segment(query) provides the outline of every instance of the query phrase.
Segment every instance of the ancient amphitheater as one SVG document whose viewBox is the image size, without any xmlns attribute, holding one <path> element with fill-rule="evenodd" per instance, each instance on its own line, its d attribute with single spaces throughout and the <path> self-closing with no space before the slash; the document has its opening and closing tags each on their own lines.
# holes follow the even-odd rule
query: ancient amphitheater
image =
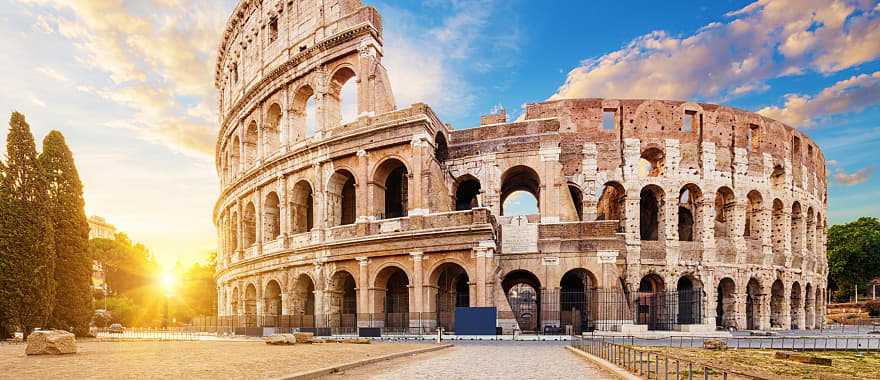
<svg viewBox="0 0 880 380">
<path fill-rule="evenodd" d="M 438 325 L 454 331 L 455 307 L 495 307 L 502 332 L 560 333 L 599 330 L 809 329 L 822 325 L 826 298 L 825 219 L 827 207 L 825 159 L 816 144 L 800 131 L 753 113 L 721 105 L 663 100 L 571 99 L 528 104 L 519 120 L 509 121 L 504 111 L 482 117 L 479 126 L 452 129 L 426 103 L 397 107 L 384 65 L 381 16 L 358 0 L 304 1 L 244 0 L 232 12 L 219 49 L 216 73 L 221 121 L 215 157 L 222 188 L 213 213 L 219 240 L 217 283 L 219 316 L 246 326 L 327 327 L 341 333 L 359 327 L 380 327 L 385 332 L 433 332 Z M 524 215 L 506 215 L 504 208 L 510 196 L 535 199 L 537 211 Z M 343 118 L 347 107 L 356 108 L 350 121 Z"/>
</svg>

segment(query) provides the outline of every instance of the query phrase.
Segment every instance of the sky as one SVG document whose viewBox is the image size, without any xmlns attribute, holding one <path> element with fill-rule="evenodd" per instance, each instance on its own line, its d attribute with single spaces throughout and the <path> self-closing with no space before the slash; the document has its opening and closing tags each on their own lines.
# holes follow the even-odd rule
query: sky
<svg viewBox="0 0 880 380">
<path fill-rule="evenodd" d="M 457 129 L 477 127 L 480 116 L 500 106 L 516 119 L 525 103 L 564 98 L 595 97 L 685 99 L 730 105 L 763 114 L 804 130 L 818 143 L 829 163 L 829 223 L 844 223 L 862 216 L 880 217 L 880 182 L 876 175 L 880 137 L 880 9 L 878 1 L 780 0 L 738 1 L 667 1 L 659 8 L 653 2 L 589 1 L 466 0 L 366 1 L 384 16 L 385 60 L 399 108 L 424 101 Z M 217 244 L 211 213 L 220 187 L 212 158 L 218 125 L 213 73 L 216 47 L 235 0 L 103 0 L 0 0 L 0 50 L 6 53 L 0 63 L 0 112 L 24 112 L 38 142 L 52 129 L 61 130 L 73 150 L 84 186 L 87 214 L 103 216 L 136 241 L 146 244 L 164 264 L 202 260 Z M 0 137 L 4 142 L 8 128 L 1 128 Z"/>
</svg>

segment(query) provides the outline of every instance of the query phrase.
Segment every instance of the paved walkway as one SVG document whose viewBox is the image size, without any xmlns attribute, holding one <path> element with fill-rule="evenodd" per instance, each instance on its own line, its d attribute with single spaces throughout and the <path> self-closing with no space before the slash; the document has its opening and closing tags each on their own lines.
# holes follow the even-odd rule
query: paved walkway
<svg viewBox="0 0 880 380">
<path fill-rule="evenodd" d="M 408 358 L 394 360 L 351 370 L 344 373 L 327 377 L 327 379 L 369 379 L 384 380 L 413 379 L 439 379 L 443 380 L 464 379 L 502 379 L 506 380 L 521 379 L 609 379 L 613 378 L 585 360 L 566 350 L 564 345 L 558 343 L 518 342 L 455 342 L 456 346 L 452 348 Z"/>
</svg>

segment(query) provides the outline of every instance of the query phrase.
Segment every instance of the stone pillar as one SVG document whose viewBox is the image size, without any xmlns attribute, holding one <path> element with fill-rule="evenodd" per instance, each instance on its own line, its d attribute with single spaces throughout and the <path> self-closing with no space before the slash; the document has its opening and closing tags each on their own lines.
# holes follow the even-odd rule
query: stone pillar
<svg viewBox="0 0 880 380">
<path fill-rule="evenodd" d="M 369 301 L 370 285 L 369 287 L 368 258 L 366 257 L 355 257 L 359 265 L 357 296 L 357 300 L 358 326 L 361 327 L 369 327 L 369 316 L 368 314 L 373 312 L 374 306 Z"/>
<path fill-rule="evenodd" d="M 357 152 L 358 162 L 358 166 L 357 173 L 353 173 L 357 178 L 358 185 L 356 191 L 356 208 L 357 222 L 368 222 L 377 211 L 373 210 L 371 206 L 373 202 L 372 180 L 369 176 L 369 153 L 362 149 Z"/>
</svg>

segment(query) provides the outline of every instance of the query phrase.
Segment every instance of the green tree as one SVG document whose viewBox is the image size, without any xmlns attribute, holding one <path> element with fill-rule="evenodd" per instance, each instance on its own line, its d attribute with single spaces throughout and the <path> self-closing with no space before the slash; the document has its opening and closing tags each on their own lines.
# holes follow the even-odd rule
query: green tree
<svg viewBox="0 0 880 380">
<path fill-rule="evenodd" d="M 53 227 L 50 218 L 46 175 L 39 163 L 34 140 L 24 116 L 15 111 L 10 118 L 10 129 L 7 138 L 7 158 L 3 178 L 3 191 L 8 199 L 4 207 L 10 217 L 3 221 L 1 234 L 4 238 L 4 261 L 8 267 L 0 280 L 1 298 L 7 298 L 7 315 L 22 329 L 25 337 L 36 327 L 46 326 L 55 299 Z"/>
<path fill-rule="evenodd" d="M 853 293 L 854 287 L 858 286 L 861 293 L 866 287 L 868 282 L 880 275 L 880 221 L 876 218 L 864 217 L 846 224 L 830 226 L 828 233 L 827 250 L 829 270 L 829 283 L 836 284 L 838 291 L 834 296 L 845 299 Z"/>
<path fill-rule="evenodd" d="M 49 187 L 50 214 L 53 227 L 56 258 L 55 265 L 54 279 L 57 285 L 55 303 L 49 323 L 55 328 L 66 329 L 73 327 L 77 336 L 86 336 L 89 332 L 89 324 L 94 312 L 91 284 L 92 261 L 88 251 L 88 224 L 84 210 L 83 187 L 75 165 L 73 155 L 60 132 L 52 130 L 43 140 L 43 150 L 39 157 L 39 161 L 47 176 Z"/>
</svg>

